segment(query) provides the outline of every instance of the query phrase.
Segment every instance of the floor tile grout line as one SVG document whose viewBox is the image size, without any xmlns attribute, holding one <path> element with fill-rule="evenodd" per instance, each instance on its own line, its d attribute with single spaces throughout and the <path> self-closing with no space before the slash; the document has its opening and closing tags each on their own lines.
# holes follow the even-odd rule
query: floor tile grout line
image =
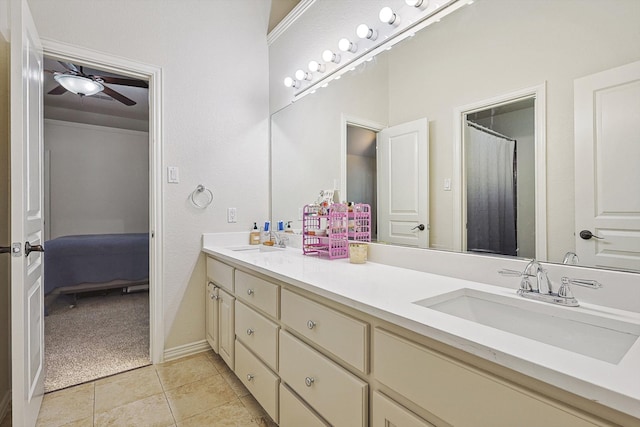
<svg viewBox="0 0 640 427">
<path fill-rule="evenodd" d="M 177 425 L 177 421 L 173 412 L 173 409 L 168 399 L 164 385 L 160 377 L 157 367 L 155 364 L 153 365 L 155 373 L 162 390 L 162 393 L 165 399 L 168 408 L 174 423 L 174 425 Z"/>
</svg>

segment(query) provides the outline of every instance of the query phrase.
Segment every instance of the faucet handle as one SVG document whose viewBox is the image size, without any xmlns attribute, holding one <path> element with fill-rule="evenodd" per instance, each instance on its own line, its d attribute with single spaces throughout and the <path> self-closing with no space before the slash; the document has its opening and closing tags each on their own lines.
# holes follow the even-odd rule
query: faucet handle
<svg viewBox="0 0 640 427">
<path fill-rule="evenodd" d="M 511 276 L 518 277 L 523 276 L 523 272 L 518 271 L 509 269 L 503 269 L 498 271 L 498 274 L 505 276 Z"/>
<path fill-rule="evenodd" d="M 596 280 L 580 279 L 575 279 L 567 277 L 562 277 L 562 284 L 567 285 L 571 284 L 594 289 L 602 288 L 604 286 Z"/>
</svg>

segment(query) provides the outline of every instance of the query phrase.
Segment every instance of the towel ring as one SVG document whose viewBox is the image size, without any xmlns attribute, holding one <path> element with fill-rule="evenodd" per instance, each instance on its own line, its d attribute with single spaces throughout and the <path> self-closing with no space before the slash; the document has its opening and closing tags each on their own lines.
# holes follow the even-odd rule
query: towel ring
<svg viewBox="0 0 640 427">
<path fill-rule="evenodd" d="M 209 206 L 213 202 L 214 198 L 212 191 L 203 186 L 204 185 L 199 184 L 194 191 L 190 195 L 191 202 L 198 208 L 203 209 Z M 205 200 L 197 201 L 203 198 L 204 196 Z"/>
</svg>

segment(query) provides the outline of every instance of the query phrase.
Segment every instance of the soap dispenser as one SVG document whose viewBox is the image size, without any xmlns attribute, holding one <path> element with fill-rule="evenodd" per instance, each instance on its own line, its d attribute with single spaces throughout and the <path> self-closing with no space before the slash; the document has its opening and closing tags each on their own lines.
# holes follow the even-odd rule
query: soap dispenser
<svg viewBox="0 0 640 427">
<path fill-rule="evenodd" d="M 291 227 L 291 222 L 293 221 L 287 221 L 287 226 L 285 230 L 285 233 L 294 233 L 293 229 Z"/>
<path fill-rule="evenodd" d="M 256 245 L 260 244 L 260 231 L 257 226 L 257 222 L 254 222 L 254 226 L 250 233 L 250 244 L 252 245 Z"/>
</svg>

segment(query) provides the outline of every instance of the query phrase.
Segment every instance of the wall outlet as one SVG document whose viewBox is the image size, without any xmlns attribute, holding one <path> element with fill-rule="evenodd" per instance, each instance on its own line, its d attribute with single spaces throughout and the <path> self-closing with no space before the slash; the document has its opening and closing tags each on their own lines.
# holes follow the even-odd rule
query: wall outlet
<svg viewBox="0 0 640 427">
<path fill-rule="evenodd" d="M 237 211 L 235 207 L 233 207 L 227 209 L 227 222 L 230 223 L 236 223 L 237 221 Z"/>
</svg>

